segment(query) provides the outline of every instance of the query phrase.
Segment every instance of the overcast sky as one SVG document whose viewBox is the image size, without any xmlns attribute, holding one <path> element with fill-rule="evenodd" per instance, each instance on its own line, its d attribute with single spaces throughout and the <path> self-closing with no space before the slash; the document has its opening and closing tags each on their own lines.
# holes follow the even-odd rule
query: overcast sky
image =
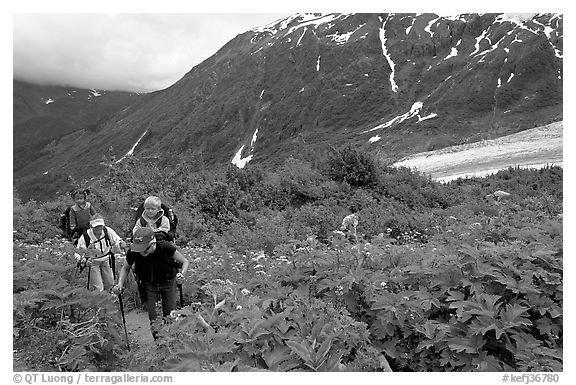
<svg viewBox="0 0 576 385">
<path fill-rule="evenodd" d="M 288 15 L 284 13 L 260 14 L 250 13 L 222 14 L 102 14 L 15 14 L 13 26 L 13 64 L 14 78 L 35 83 L 65 85 L 87 88 L 144 92 L 162 89 L 172 85 L 194 66 L 211 56 L 227 42 L 239 34 L 259 26 L 265 25 Z"/>
</svg>

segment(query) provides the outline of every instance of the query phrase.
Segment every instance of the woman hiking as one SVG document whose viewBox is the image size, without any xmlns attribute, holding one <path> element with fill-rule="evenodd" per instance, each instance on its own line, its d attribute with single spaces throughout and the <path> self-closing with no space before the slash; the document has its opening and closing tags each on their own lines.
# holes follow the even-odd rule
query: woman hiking
<svg viewBox="0 0 576 385">
<path fill-rule="evenodd" d="M 176 307 L 176 285 L 182 283 L 190 262 L 179 252 L 174 244 L 164 241 L 157 241 L 153 229 L 149 227 L 142 227 L 134 231 L 132 244 L 126 255 L 126 261 L 120 271 L 118 283 L 112 290 L 117 294 L 121 294 L 126 280 L 133 265 L 139 279 L 142 283 L 146 292 L 146 308 L 148 312 L 153 338 L 157 339 L 157 330 L 154 322 L 157 318 L 156 303 L 161 298 L 164 319 L 166 319 Z"/>
</svg>

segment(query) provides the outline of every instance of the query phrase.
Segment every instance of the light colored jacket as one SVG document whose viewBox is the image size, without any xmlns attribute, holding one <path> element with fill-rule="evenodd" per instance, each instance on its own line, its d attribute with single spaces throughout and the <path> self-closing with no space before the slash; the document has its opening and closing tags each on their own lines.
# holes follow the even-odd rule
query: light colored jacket
<svg viewBox="0 0 576 385">
<path fill-rule="evenodd" d="M 116 232 L 111 228 L 106 226 L 109 242 L 107 242 L 105 238 L 104 229 L 101 237 L 96 237 L 92 228 L 88 229 L 87 233 L 90 239 L 90 245 L 86 245 L 84 236 L 80 236 L 77 245 L 77 249 L 81 250 L 94 249 L 90 256 L 92 258 L 97 261 L 105 260 L 110 252 L 116 253 L 120 252 L 120 244 L 122 240 Z M 76 258 L 78 261 L 81 257 L 79 253 L 75 253 Z"/>
<path fill-rule="evenodd" d="M 138 219 L 133 229 L 133 234 L 138 228 L 148 227 L 152 228 L 154 232 L 159 232 L 161 231 L 167 233 L 170 231 L 170 223 L 168 218 L 164 214 L 163 210 L 160 210 L 154 218 L 149 218 L 142 214 Z M 146 224 L 144 226 L 140 223 L 143 218 Z M 160 219 L 161 216 L 161 221 L 159 227 L 156 222 Z"/>
</svg>

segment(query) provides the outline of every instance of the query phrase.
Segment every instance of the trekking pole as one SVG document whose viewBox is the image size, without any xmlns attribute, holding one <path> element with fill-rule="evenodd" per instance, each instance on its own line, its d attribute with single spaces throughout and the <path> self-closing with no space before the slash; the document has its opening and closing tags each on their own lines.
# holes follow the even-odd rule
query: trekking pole
<svg viewBox="0 0 576 385">
<path fill-rule="evenodd" d="M 178 283 L 177 286 L 179 291 L 180 303 L 180 308 L 182 308 L 184 307 L 183 294 L 182 284 L 180 283 Z"/>
<path fill-rule="evenodd" d="M 121 293 L 116 294 L 118 295 L 119 303 L 122 316 L 124 331 L 125 331 L 125 335 L 127 347 L 128 350 L 130 350 L 128 335 L 125 317 L 123 302 L 122 298 Z"/>
<path fill-rule="evenodd" d="M 113 273 L 113 278 L 115 282 L 116 280 L 115 255 L 114 253 L 110 253 L 109 256 L 109 264 Z"/>
<path fill-rule="evenodd" d="M 87 266 L 88 268 L 88 276 L 86 289 L 89 290 L 90 288 L 90 284 L 91 270 L 91 266 Z"/>
</svg>

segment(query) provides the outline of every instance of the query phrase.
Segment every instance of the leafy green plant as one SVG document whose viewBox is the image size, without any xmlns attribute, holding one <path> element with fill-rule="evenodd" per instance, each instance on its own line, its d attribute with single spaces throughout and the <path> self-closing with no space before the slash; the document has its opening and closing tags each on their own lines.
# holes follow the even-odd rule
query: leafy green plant
<svg viewBox="0 0 576 385">
<path fill-rule="evenodd" d="M 99 368 L 114 368 L 117 355 L 121 348 L 122 341 L 119 334 L 121 322 L 117 305 L 111 295 L 98 292 L 90 292 L 74 281 L 77 274 L 75 263 L 64 263 L 70 248 L 65 247 L 59 250 L 50 250 L 51 243 L 28 253 L 15 252 L 14 269 L 13 332 L 15 349 L 24 349 L 28 346 L 35 346 L 28 359 L 33 366 L 43 362 L 45 366 L 65 371 L 78 370 L 95 370 Z"/>
</svg>

